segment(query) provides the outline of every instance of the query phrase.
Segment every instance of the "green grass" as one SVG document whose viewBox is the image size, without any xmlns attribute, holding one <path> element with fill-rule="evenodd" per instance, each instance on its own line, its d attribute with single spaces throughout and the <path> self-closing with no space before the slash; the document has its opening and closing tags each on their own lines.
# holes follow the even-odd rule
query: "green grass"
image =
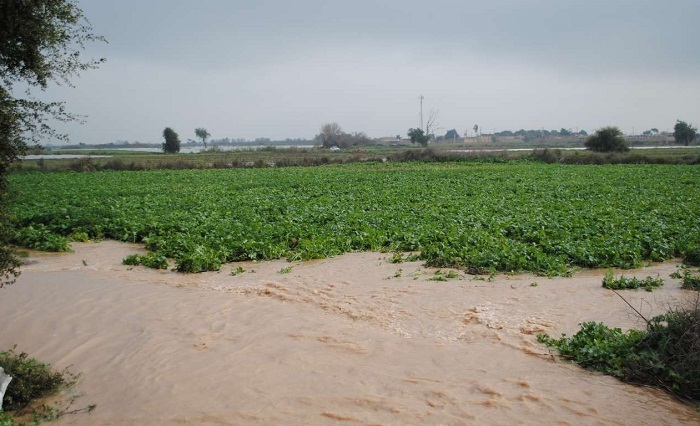
<svg viewBox="0 0 700 426">
<path fill-rule="evenodd" d="M 572 267 L 638 267 L 646 261 L 658 261 L 697 252 L 700 229 L 700 170 L 697 166 L 631 165 L 603 166 L 575 166 L 526 163 L 493 164 L 449 163 L 357 164 L 339 166 L 250 169 L 205 170 L 106 171 L 91 173 L 20 173 L 10 175 L 10 186 L 15 194 L 9 206 L 17 244 L 48 250 L 66 250 L 73 236 L 143 243 L 158 256 L 174 259 L 177 269 L 186 273 L 220 269 L 223 262 L 285 258 L 292 261 L 323 258 L 353 251 L 415 252 L 429 266 L 465 269 L 475 274 L 499 271 L 532 271 L 548 275 L 565 274 Z M 398 254 L 393 261 L 409 260 Z"/>
</svg>

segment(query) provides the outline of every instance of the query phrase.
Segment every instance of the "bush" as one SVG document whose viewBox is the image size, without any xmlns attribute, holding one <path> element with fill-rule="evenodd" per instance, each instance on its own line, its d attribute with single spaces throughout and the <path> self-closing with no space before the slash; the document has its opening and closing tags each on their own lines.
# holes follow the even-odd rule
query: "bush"
<svg viewBox="0 0 700 426">
<path fill-rule="evenodd" d="M 69 168 L 74 171 L 79 172 L 92 172 L 96 171 L 97 166 L 94 160 L 90 157 L 83 157 L 75 160 L 70 163 Z"/>
<path fill-rule="evenodd" d="M 68 383 L 63 374 L 70 374 L 53 371 L 50 365 L 41 363 L 24 353 L 16 354 L 13 349 L 0 353 L 0 367 L 13 378 L 8 387 L 3 399 L 3 409 L 7 411 L 15 411 L 26 407 L 31 401 L 48 396 L 57 392 L 60 388 Z"/>
<path fill-rule="evenodd" d="M 538 341 L 558 350 L 561 356 L 577 363 L 584 367 L 611 375 L 626 381 L 662 387 L 679 395 L 697 400 L 700 400 L 700 296 L 689 306 L 671 310 L 665 314 L 653 318 L 647 322 L 646 331 L 630 330 L 624 334 L 619 328 L 610 328 L 601 323 L 589 322 L 581 324 L 581 328 L 571 339 L 564 335 L 559 339 L 554 339 L 544 334 L 538 335 Z"/>
<path fill-rule="evenodd" d="M 602 152 L 624 152 L 629 150 L 629 148 L 620 129 L 616 127 L 605 127 L 596 131 L 594 135 L 590 136 L 585 143 L 586 148 L 593 151 Z"/>
</svg>

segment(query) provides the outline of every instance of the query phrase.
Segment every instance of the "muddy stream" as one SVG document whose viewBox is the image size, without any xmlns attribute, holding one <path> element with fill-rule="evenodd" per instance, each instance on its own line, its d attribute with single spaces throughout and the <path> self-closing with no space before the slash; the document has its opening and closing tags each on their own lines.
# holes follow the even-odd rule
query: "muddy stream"
<svg viewBox="0 0 700 426">
<path fill-rule="evenodd" d="M 80 395 L 73 408 L 96 404 L 94 412 L 63 416 L 55 424 L 97 425 L 350 424 L 480 424 L 497 425 L 700 424 L 700 414 L 660 390 L 630 385 L 556 359 L 534 338 L 540 331 L 553 335 L 576 333 L 580 322 L 593 320 L 624 328 L 643 326 L 619 297 L 600 286 L 605 271 L 586 271 L 569 278 L 500 275 L 491 281 L 466 275 L 446 282 L 427 281 L 436 272 L 416 262 L 391 264 L 386 253 L 355 253 L 329 259 L 292 264 L 280 261 L 225 265 L 219 273 L 183 274 L 121 265 L 124 256 L 145 250 L 135 245 L 106 242 L 74 244 L 74 254 L 33 253 L 16 284 L 0 290 L 0 317 L 4 322 L 0 348 L 16 347 L 60 369 L 67 368 L 82 375 L 72 394 Z M 624 292 L 630 303 L 647 315 L 655 315 L 689 294 L 669 274 L 676 270 L 674 261 L 625 274 L 666 278 L 666 286 L 651 293 L 640 291 Z M 234 276 L 230 272 L 239 266 L 245 271 Z"/>
</svg>

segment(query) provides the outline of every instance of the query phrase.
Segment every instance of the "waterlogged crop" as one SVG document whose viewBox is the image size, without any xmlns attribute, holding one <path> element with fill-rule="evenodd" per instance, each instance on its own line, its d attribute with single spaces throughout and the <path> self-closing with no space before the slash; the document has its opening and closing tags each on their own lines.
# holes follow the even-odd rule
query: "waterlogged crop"
<svg viewBox="0 0 700 426">
<path fill-rule="evenodd" d="M 428 277 L 428 281 L 436 281 L 443 282 L 459 278 L 459 274 L 456 272 L 452 270 L 445 272 L 439 269 L 434 272 L 434 274 L 429 279 Z"/>
<path fill-rule="evenodd" d="M 675 273 L 671 274 L 671 278 L 680 279 L 682 284 L 682 288 L 692 290 L 700 290 L 700 269 L 694 274 L 690 268 L 682 264 Z"/>
<path fill-rule="evenodd" d="M 10 204 L 17 244 L 48 250 L 65 250 L 73 235 L 141 243 L 158 256 L 174 260 L 178 270 L 185 272 L 218 270 L 224 262 L 286 258 L 293 261 L 328 257 L 351 251 L 381 251 L 391 253 L 414 253 L 429 266 L 467 270 L 474 274 L 501 271 L 530 271 L 550 275 L 564 274 L 572 267 L 630 267 L 697 252 L 700 227 L 700 175 L 696 166 L 631 165 L 609 166 L 574 166 L 530 164 L 362 164 L 308 168 L 201 170 L 159 170 L 139 172 L 53 173 L 12 174 L 9 181 L 16 195 Z M 411 259 L 398 254 L 394 261 Z"/>
<path fill-rule="evenodd" d="M 159 269 L 168 269 L 168 261 L 165 256 L 154 253 L 148 253 L 150 254 L 140 255 L 136 254 L 130 255 L 123 259 L 122 263 L 125 265 L 142 265 L 146 266 L 150 268 Z"/>
<path fill-rule="evenodd" d="M 663 279 L 659 278 L 655 278 L 648 276 L 644 279 L 641 280 L 635 277 L 628 278 L 624 276 L 615 279 L 613 272 L 610 269 L 606 274 L 603 280 L 603 287 L 615 290 L 620 289 L 634 289 L 643 288 L 650 293 L 655 287 L 660 287 L 664 285 Z"/>
</svg>

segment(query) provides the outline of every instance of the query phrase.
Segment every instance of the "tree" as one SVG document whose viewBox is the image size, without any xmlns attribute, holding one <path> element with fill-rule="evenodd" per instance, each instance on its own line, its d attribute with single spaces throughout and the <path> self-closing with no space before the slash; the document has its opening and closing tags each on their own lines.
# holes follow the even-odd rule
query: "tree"
<svg viewBox="0 0 700 426">
<path fill-rule="evenodd" d="M 624 152 L 630 150 L 623 136 L 622 132 L 618 127 L 610 126 L 596 130 L 596 132 L 588 138 L 585 144 L 586 148 L 593 151 L 602 152 Z"/>
<path fill-rule="evenodd" d="M 433 133 L 437 130 L 435 127 L 435 123 L 438 117 L 440 111 L 432 110 L 431 111 L 426 122 L 426 125 L 425 134 L 432 138 Z"/>
<path fill-rule="evenodd" d="M 33 89 L 45 90 L 52 83 L 72 86 L 71 79 L 80 75 L 80 72 L 96 67 L 105 60 L 84 60 L 81 55 L 87 42 L 104 41 L 102 37 L 94 35 L 80 8 L 71 0 L 0 0 L 0 286 L 13 282 L 19 272 L 17 268 L 19 263 L 14 257 L 8 242 L 9 229 L 4 212 L 4 204 L 6 184 L 6 172 L 11 163 L 18 160 L 27 151 L 28 143 L 38 143 L 42 138 L 51 136 L 60 139 L 66 139 L 65 135 L 59 134 L 48 124 L 50 120 L 71 121 L 81 118 L 68 112 L 64 103 L 59 101 L 47 102 L 33 97 Z M 24 98 L 16 95 L 25 94 Z"/>
<path fill-rule="evenodd" d="M 456 130 L 455 129 L 451 129 L 445 134 L 444 139 L 449 140 L 453 140 L 460 137 Z"/>
<path fill-rule="evenodd" d="M 321 142 L 323 148 L 329 148 L 333 146 L 338 146 L 340 138 L 343 133 L 341 128 L 338 123 L 335 122 L 331 123 L 327 123 L 321 126 L 320 133 L 316 138 Z"/>
<path fill-rule="evenodd" d="M 412 143 L 419 143 L 422 147 L 427 147 L 428 143 L 430 139 L 430 136 L 425 134 L 423 130 L 419 128 L 410 128 L 407 133 Z"/>
<path fill-rule="evenodd" d="M 473 128 L 475 135 L 476 136 L 478 136 L 478 133 L 479 127 L 476 123 Z"/>
<path fill-rule="evenodd" d="M 673 134 L 676 142 L 681 143 L 687 146 L 696 138 L 697 134 L 697 129 L 691 125 L 678 119 L 674 127 L 674 132 Z"/>
<path fill-rule="evenodd" d="M 195 131 L 196 136 L 202 139 L 203 144 L 205 149 L 206 149 L 206 139 L 210 136 L 211 136 L 209 132 L 204 128 L 196 128 Z"/>
<path fill-rule="evenodd" d="M 162 145 L 162 148 L 165 153 L 178 153 L 180 150 L 180 141 L 178 136 L 176 132 L 168 127 L 164 129 L 163 134 L 165 141 Z"/>
</svg>

